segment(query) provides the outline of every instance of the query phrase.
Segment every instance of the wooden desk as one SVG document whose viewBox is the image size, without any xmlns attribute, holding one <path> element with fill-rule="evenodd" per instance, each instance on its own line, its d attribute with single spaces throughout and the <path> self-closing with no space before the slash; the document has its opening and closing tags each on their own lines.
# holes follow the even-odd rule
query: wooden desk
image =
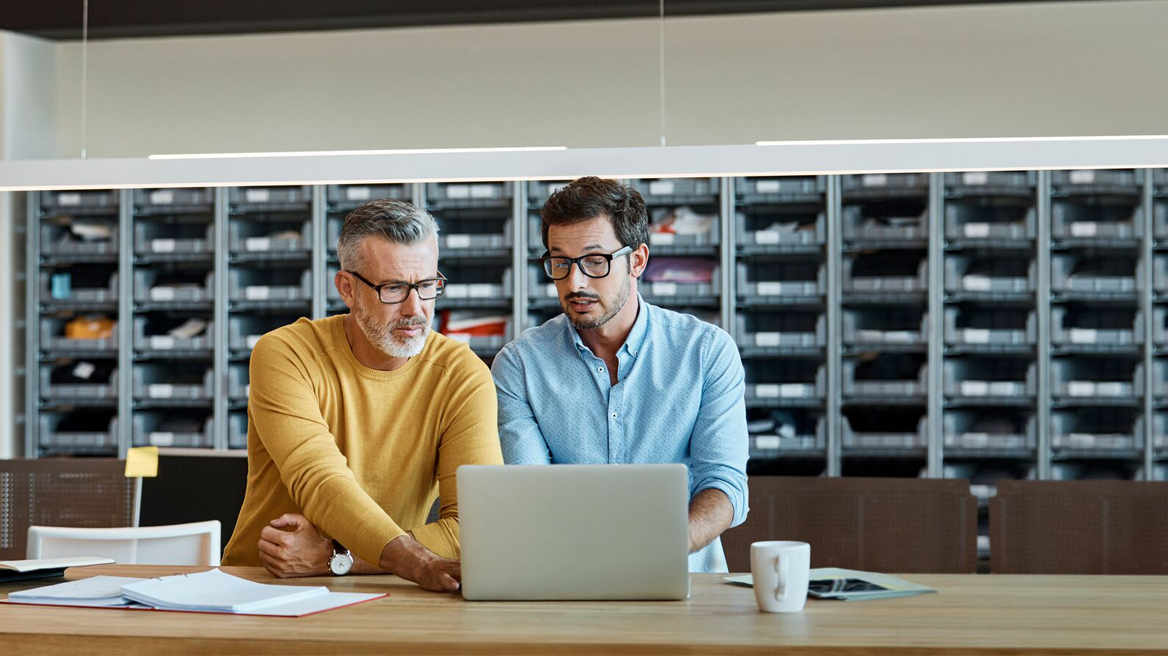
<svg viewBox="0 0 1168 656">
<path fill-rule="evenodd" d="M 701 654 L 1061 654 L 1168 653 L 1168 578 L 971 575 L 913 575 L 908 578 L 940 589 L 940 594 L 867 602 L 809 601 L 804 613 L 788 615 L 759 614 L 751 590 L 722 583 L 720 575 L 695 575 L 691 600 L 682 602 L 466 602 L 457 596 L 426 592 L 393 576 L 299 579 L 290 583 L 326 585 L 336 590 L 390 592 L 387 598 L 299 619 L 0 605 L 0 654 L 91 653 L 95 654 L 180 653 L 279 655 L 330 653 L 379 654 Z M 153 576 L 207 569 L 186 567 L 112 566 L 69 570 L 68 579 L 94 575 Z M 262 569 L 224 567 L 225 571 L 255 580 L 273 581 Z M 36 586 L 29 584 L 0 584 L 0 594 Z"/>
</svg>

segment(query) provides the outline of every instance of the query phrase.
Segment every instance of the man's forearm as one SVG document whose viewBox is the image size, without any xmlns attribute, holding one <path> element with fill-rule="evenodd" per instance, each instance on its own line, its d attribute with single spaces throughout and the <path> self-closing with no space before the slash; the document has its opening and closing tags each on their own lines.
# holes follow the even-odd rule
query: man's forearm
<svg viewBox="0 0 1168 656">
<path fill-rule="evenodd" d="M 688 518 L 689 552 L 694 553 L 707 546 L 732 524 L 734 514 L 734 510 L 729 498 L 725 493 L 717 489 L 704 489 L 690 500 Z"/>
</svg>

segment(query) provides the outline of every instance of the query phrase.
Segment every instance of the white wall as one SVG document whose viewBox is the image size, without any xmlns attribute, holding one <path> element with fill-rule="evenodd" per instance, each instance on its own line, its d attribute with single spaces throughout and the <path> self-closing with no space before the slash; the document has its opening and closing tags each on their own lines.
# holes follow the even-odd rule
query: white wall
<svg viewBox="0 0 1168 656">
<path fill-rule="evenodd" d="M 0 32 L 0 159 L 19 159 L 53 157 L 57 152 L 56 140 L 55 89 L 52 84 L 55 74 L 55 57 L 58 46 L 46 41 Z M 24 315 L 23 287 L 14 274 L 24 266 L 24 243 L 15 230 L 15 223 L 22 214 L 21 195 L 0 193 L 0 459 L 10 458 L 20 453 L 21 439 L 14 419 L 22 410 L 23 393 L 15 373 L 24 350 L 19 347 L 24 333 L 17 333 L 16 318 Z"/>
<path fill-rule="evenodd" d="M 659 143 L 657 24 L 653 19 L 94 42 L 90 45 L 89 156 L 139 156 L 152 153 L 510 145 L 625 146 Z M 750 143 L 760 139 L 1092 135 L 1166 133 L 1168 2 L 1114 1 L 993 5 L 680 18 L 667 20 L 667 135 L 670 145 Z M 57 75 L 59 152 L 73 157 L 79 150 L 80 45 L 61 45 Z"/>
</svg>

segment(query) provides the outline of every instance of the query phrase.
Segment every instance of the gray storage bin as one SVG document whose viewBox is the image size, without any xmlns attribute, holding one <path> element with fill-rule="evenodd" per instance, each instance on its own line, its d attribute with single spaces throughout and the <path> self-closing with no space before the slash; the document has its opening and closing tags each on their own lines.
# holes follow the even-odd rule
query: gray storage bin
<svg viewBox="0 0 1168 656">
<path fill-rule="evenodd" d="M 1034 450 L 1037 446 L 1037 434 L 1036 419 L 1032 414 L 1027 420 L 1022 430 L 1013 430 L 1006 432 L 990 431 L 979 429 L 978 422 L 984 416 L 975 411 L 946 411 L 943 420 L 943 439 L 945 448 L 977 450 Z"/>
<path fill-rule="evenodd" d="M 136 222 L 134 226 L 134 250 L 137 255 L 183 255 L 208 254 L 214 252 L 214 225 L 210 223 L 167 224 L 147 220 Z"/>
<path fill-rule="evenodd" d="M 116 210 L 119 203 L 119 192 L 115 190 L 78 190 L 76 191 L 43 191 L 39 192 L 40 207 L 42 212 L 47 215 L 58 213 L 69 213 L 88 210 Z"/>
<path fill-rule="evenodd" d="M 529 207 L 535 208 L 542 207 L 552 194 L 566 186 L 570 183 L 570 180 L 534 180 L 526 182 L 527 192 L 527 198 Z"/>
<path fill-rule="evenodd" d="M 1016 294 L 1031 293 L 1036 289 L 1037 281 L 1036 265 L 1033 260 L 1027 261 L 1014 257 L 980 258 L 950 254 L 945 261 L 945 290 L 950 293 L 981 294 Z"/>
<path fill-rule="evenodd" d="M 793 452 L 822 451 L 826 450 L 826 427 L 824 418 L 817 420 L 814 434 L 785 437 L 774 434 L 753 434 L 749 436 L 749 458 L 754 461 L 780 458 Z"/>
<path fill-rule="evenodd" d="M 911 192 L 915 194 L 926 195 L 929 184 L 929 178 L 927 173 L 908 173 L 888 174 L 879 173 L 875 174 L 864 174 L 842 175 L 841 180 L 841 188 L 845 198 L 849 196 L 877 195 L 890 192 L 897 193 Z"/>
<path fill-rule="evenodd" d="M 245 402 L 249 399 L 250 391 L 249 368 L 243 364 L 231 364 L 228 369 L 228 401 Z"/>
<path fill-rule="evenodd" d="M 822 313 L 791 312 L 781 313 L 750 313 L 740 312 L 737 316 L 736 341 L 740 348 L 773 349 L 779 350 L 790 349 L 822 348 L 826 346 L 826 319 Z"/>
<path fill-rule="evenodd" d="M 1084 451 L 1138 451 L 1144 447 L 1143 417 L 1126 409 L 1098 408 L 1086 408 L 1053 412 L 1051 418 L 1051 449 L 1057 451 L 1069 450 Z"/>
<path fill-rule="evenodd" d="M 199 383 L 175 382 L 174 374 L 167 365 L 145 366 L 135 367 L 133 373 L 133 397 L 138 400 L 168 400 L 195 401 L 210 400 L 213 395 L 213 369 L 207 368 Z"/>
<path fill-rule="evenodd" d="M 214 190 L 209 188 L 167 188 L 163 189 L 135 189 L 133 193 L 134 204 L 137 211 L 148 213 L 158 213 L 180 208 L 186 213 L 203 212 L 212 212 L 214 203 Z"/>
<path fill-rule="evenodd" d="M 339 241 L 344 222 L 344 217 L 332 215 L 327 218 L 326 224 L 327 238 L 325 246 L 328 253 L 334 256 L 337 254 Z"/>
<path fill-rule="evenodd" d="M 1126 346 L 1142 344 L 1144 340 L 1144 330 L 1140 312 L 1131 310 L 1099 308 L 1088 311 L 1080 311 L 1073 314 L 1066 307 L 1054 306 L 1051 310 L 1051 343 L 1057 345 L 1089 345 Z"/>
<path fill-rule="evenodd" d="M 1059 358 L 1051 362 L 1051 383 L 1052 397 L 1057 400 L 1082 403 L 1091 400 L 1107 399 L 1122 400 L 1142 398 L 1144 393 L 1144 371 L 1142 363 L 1134 364 L 1128 360 L 1105 358 L 1086 360 Z"/>
<path fill-rule="evenodd" d="M 1168 308 L 1161 306 L 1155 306 L 1153 309 L 1153 332 L 1154 344 L 1158 346 L 1163 346 L 1168 345 Z"/>
<path fill-rule="evenodd" d="M 100 282 L 100 280 L 95 280 L 90 276 L 73 276 L 72 270 L 49 271 L 41 269 L 40 278 L 41 302 L 53 304 L 116 303 L 118 295 L 118 275 L 115 270 L 108 273 L 108 283 L 100 287 L 77 287 L 78 284 L 94 282 Z M 70 292 L 66 298 L 55 298 L 52 293 L 52 279 L 54 275 L 71 275 Z"/>
<path fill-rule="evenodd" d="M 299 271 L 295 269 L 259 269 L 233 268 L 229 273 L 229 299 L 233 302 L 296 302 L 310 300 L 312 293 L 311 285 L 312 279 L 310 270 Z"/>
<path fill-rule="evenodd" d="M 988 360 L 984 359 L 947 360 L 944 364 L 944 396 L 954 399 L 976 400 L 981 399 L 1033 399 L 1036 395 L 1037 376 L 1035 364 L 1011 359 Z"/>
<path fill-rule="evenodd" d="M 953 346 L 975 346 L 979 345 L 1002 346 L 1025 346 L 1037 344 L 1037 323 L 1033 310 L 1017 310 L 994 308 L 980 308 L 975 312 L 966 308 L 946 307 L 944 323 L 945 344 Z"/>
<path fill-rule="evenodd" d="M 824 264 L 808 261 L 787 261 L 752 264 L 738 262 L 737 269 L 738 295 L 740 299 L 765 299 L 781 301 L 785 298 L 823 297 L 827 294 L 826 275 Z"/>
<path fill-rule="evenodd" d="M 503 273 L 502 280 L 498 283 L 489 282 L 467 283 L 460 282 L 447 284 L 441 298 L 447 301 L 486 299 L 494 300 L 501 299 L 510 299 L 512 294 L 511 268 L 506 268 Z"/>
<path fill-rule="evenodd" d="M 509 200 L 512 196 L 512 184 L 507 182 L 475 182 L 473 183 L 427 183 L 425 189 L 427 204 L 435 203 L 450 205 L 463 205 L 472 206 L 485 203 L 496 204 L 500 201 Z"/>
<path fill-rule="evenodd" d="M 854 293 L 868 293 L 891 294 L 922 293 L 927 290 L 928 270 L 927 259 L 922 253 L 914 274 L 906 274 L 894 272 L 886 275 L 877 275 L 873 274 L 857 275 L 853 273 L 857 262 L 856 258 L 847 258 L 843 259 L 842 287 L 843 291 Z"/>
<path fill-rule="evenodd" d="M 716 217 L 708 231 L 704 233 L 694 234 L 678 234 L 649 231 L 649 244 L 650 248 L 667 249 L 671 247 L 684 247 L 717 246 L 720 242 L 720 218 Z"/>
<path fill-rule="evenodd" d="M 1052 291 L 1061 293 L 1110 294 L 1133 294 L 1142 284 L 1142 264 L 1133 259 L 1120 257 L 1112 258 L 1095 258 L 1066 254 L 1057 254 L 1052 257 L 1051 285 Z"/>
<path fill-rule="evenodd" d="M 202 432 L 174 432 L 165 430 L 164 416 L 156 413 L 137 413 L 132 417 L 133 429 L 133 446 L 150 446 L 184 448 L 210 448 L 214 446 L 214 417 L 208 417 L 203 424 Z"/>
<path fill-rule="evenodd" d="M 119 229 L 115 222 L 110 222 L 112 229 L 110 239 L 87 241 L 69 237 L 69 222 L 42 222 L 40 226 L 41 234 L 40 238 L 42 255 L 50 258 L 54 257 L 73 258 L 116 256 L 118 252 L 119 236 Z"/>
<path fill-rule="evenodd" d="M 188 288 L 184 286 L 179 288 L 155 285 L 164 272 L 153 269 L 138 269 L 134 275 L 134 300 L 138 303 L 210 303 L 214 298 L 214 272 L 208 272 L 203 278 L 201 286 Z"/>
<path fill-rule="evenodd" d="M 234 354 L 242 354 L 250 352 L 261 337 L 265 334 L 282 326 L 294 323 L 297 319 L 284 316 L 250 315 L 235 315 L 228 318 L 229 348 Z"/>
<path fill-rule="evenodd" d="M 869 216 L 865 214 L 866 206 L 851 204 L 843 207 L 842 232 L 844 241 L 921 241 L 927 239 L 929 226 L 927 207 L 918 213 L 894 217 L 885 215 Z"/>
<path fill-rule="evenodd" d="M 945 238 L 952 241 L 970 240 L 1026 241 L 1033 240 L 1036 235 L 1036 210 L 1032 207 L 993 207 L 949 201 L 944 206 Z"/>
<path fill-rule="evenodd" d="M 842 446 L 847 449 L 918 449 L 925 448 L 927 444 L 927 417 L 922 416 L 919 421 L 915 432 L 859 432 L 852 430 L 849 419 L 846 415 L 842 417 L 841 436 Z"/>
<path fill-rule="evenodd" d="M 311 185 L 293 186 L 237 187 L 230 188 L 228 193 L 229 203 L 235 211 L 283 211 L 306 210 L 311 206 L 313 193 Z"/>
<path fill-rule="evenodd" d="M 388 199 L 407 201 L 412 200 L 412 190 L 410 186 L 405 184 L 353 185 L 338 185 L 334 184 L 326 186 L 326 199 L 331 211 L 350 211 L 371 200 Z"/>
<path fill-rule="evenodd" d="M 912 308 L 883 308 L 872 310 L 844 308 L 842 316 L 843 345 L 853 347 L 871 347 L 914 346 L 926 344 L 928 332 L 928 315 L 919 310 Z"/>
<path fill-rule="evenodd" d="M 1168 401 L 1168 361 L 1157 359 L 1153 363 L 1153 394 L 1158 403 Z"/>
<path fill-rule="evenodd" d="M 118 346 L 118 328 L 115 324 L 111 337 L 104 339 L 71 339 L 64 337 L 64 329 L 68 320 L 63 318 L 42 316 L 41 323 L 40 348 L 44 351 L 67 354 L 72 353 L 102 353 L 109 352 L 116 353 Z"/>
<path fill-rule="evenodd" d="M 494 250 L 511 248 L 512 240 L 512 221 L 508 219 L 504 222 L 502 233 L 480 234 L 469 234 L 449 233 L 443 230 L 439 235 L 439 246 L 442 257 L 457 257 L 461 251 L 472 249 L 489 249 Z"/>
<path fill-rule="evenodd" d="M 1152 205 L 1153 211 L 1153 235 L 1157 241 L 1163 241 L 1168 240 L 1168 200 L 1161 196 L 1155 198 Z M 1165 190 L 1158 190 L 1162 193 Z"/>
<path fill-rule="evenodd" d="M 1159 458 L 1164 456 L 1163 449 L 1168 449 L 1168 416 L 1160 412 L 1153 414 L 1153 428 L 1152 432 L 1153 440 L 1153 447 L 1157 450 Z M 1168 464 L 1161 464 L 1162 469 L 1160 473 L 1165 475 L 1158 476 L 1153 480 L 1168 480 Z"/>
<path fill-rule="evenodd" d="M 721 272 L 719 268 L 713 268 L 711 283 L 648 282 L 643 278 L 638 286 L 641 294 L 648 301 L 658 305 L 677 305 L 693 302 L 709 301 L 718 297 L 720 293 L 720 278 Z"/>
<path fill-rule="evenodd" d="M 1163 295 L 1168 295 L 1168 256 L 1161 254 L 1156 254 L 1153 258 L 1153 289 L 1156 294 Z"/>
<path fill-rule="evenodd" d="M 543 243 L 541 230 L 542 220 L 538 214 L 529 216 L 528 221 L 528 246 L 531 251 L 536 252 L 543 253 L 547 250 Z"/>
<path fill-rule="evenodd" d="M 741 204 L 776 204 L 788 202 L 791 197 L 802 198 L 824 194 L 826 190 L 826 176 L 785 176 L 781 177 L 736 177 L 734 181 L 736 197 Z"/>
<path fill-rule="evenodd" d="M 1113 189 L 1118 188 L 1127 188 L 1132 193 L 1139 193 L 1139 188 L 1143 184 L 1144 174 L 1142 170 L 1124 169 L 1085 169 L 1077 170 L 1051 171 L 1051 184 L 1058 192 L 1067 194 L 1082 193 L 1097 193 L 1100 187 Z"/>
<path fill-rule="evenodd" d="M 756 229 L 748 228 L 746 211 L 740 209 L 736 223 L 737 242 L 739 246 L 760 248 L 775 247 L 779 249 L 793 247 L 804 247 L 824 244 L 826 239 L 826 213 L 821 211 L 814 215 L 812 222 L 808 223 L 804 214 L 781 215 L 767 215 L 772 221 L 764 227 Z M 765 222 L 754 222 L 754 226 L 763 225 Z M 805 229 L 810 226 L 814 229 Z"/>
<path fill-rule="evenodd" d="M 877 379 L 871 380 L 857 379 L 857 369 L 859 362 L 849 359 L 842 362 L 842 391 L 844 399 L 879 398 L 891 397 L 924 398 L 927 394 L 927 365 L 922 364 L 917 371 L 914 378 L 898 380 Z"/>
<path fill-rule="evenodd" d="M 720 190 L 720 178 L 670 178 L 668 179 L 634 179 L 628 181 L 629 186 L 638 191 L 649 205 L 672 204 L 680 204 L 692 202 L 696 199 L 707 199 L 712 203 Z"/>
<path fill-rule="evenodd" d="M 231 413 L 228 418 L 228 449 L 247 449 L 248 443 L 248 423 L 247 414 L 240 412 L 235 413 Z"/>
<path fill-rule="evenodd" d="M 39 434 L 38 445 L 42 455 L 70 454 L 75 455 L 90 455 L 116 453 L 118 446 L 118 423 L 116 415 L 109 419 L 109 424 L 100 427 L 94 426 L 94 430 L 65 430 L 59 427 L 66 415 L 54 413 L 42 413 L 39 418 Z"/>
<path fill-rule="evenodd" d="M 1126 205 L 1087 205 L 1055 200 L 1051 206 L 1051 234 L 1054 239 L 1078 238 L 1083 239 L 1142 239 L 1144 221 L 1142 208 L 1138 204 Z"/>
<path fill-rule="evenodd" d="M 88 401 L 111 400 L 115 399 L 119 396 L 118 385 L 118 374 L 116 370 L 111 374 L 108 383 L 96 384 L 80 383 L 54 384 L 51 379 L 53 366 L 42 366 L 40 370 L 40 394 L 42 398 L 53 401 Z"/>
<path fill-rule="evenodd" d="M 298 224 L 299 235 L 295 237 L 283 237 L 275 238 L 267 236 L 279 232 L 278 225 L 267 222 L 241 221 L 232 222 L 229 226 L 229 249 L 232 254 L 262 255 L 268 253 L 292 253 L 307 252 L 311 250 L 311 221 L 306 220 Z"/>
<path fill-rule="evenodd" d="M 209 351 L 213 349 L 214 324 L 210 320 L 203 333 L 191 338 L 177 338 L 164 333 L 147 333 L 147 317 L 138 316 L 134 318 L 134 331 L 133 344 L 135 351 L 146 353 L 165 353 L 173 351 Z"/>
<path fill-rule="evenodd" d="M 795 360 L 786 361 L 759 361 L 745 363 L 745 400 L 748 405 L 755 406 L 796 402 L 820 401 L 826 397 L 826 371 L 824 366 L 811 362 Z"/>
</svg>

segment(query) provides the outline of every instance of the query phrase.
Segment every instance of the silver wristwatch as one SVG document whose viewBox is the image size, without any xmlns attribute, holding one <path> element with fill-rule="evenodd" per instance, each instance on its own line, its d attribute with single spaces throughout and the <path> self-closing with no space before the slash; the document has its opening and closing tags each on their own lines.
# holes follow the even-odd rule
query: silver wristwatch
<svg viewBox="0 0 1168 656">
<path fill-rule="evenodd" d="M 342 576 L 347 574 L 351 571 L 354 561 L 350 551 L 346 549 L 337 542 L 333 540 L 333 553 L 329 560 L 328 566 L 332 574 L 336 576 Z"/>
</svg>

